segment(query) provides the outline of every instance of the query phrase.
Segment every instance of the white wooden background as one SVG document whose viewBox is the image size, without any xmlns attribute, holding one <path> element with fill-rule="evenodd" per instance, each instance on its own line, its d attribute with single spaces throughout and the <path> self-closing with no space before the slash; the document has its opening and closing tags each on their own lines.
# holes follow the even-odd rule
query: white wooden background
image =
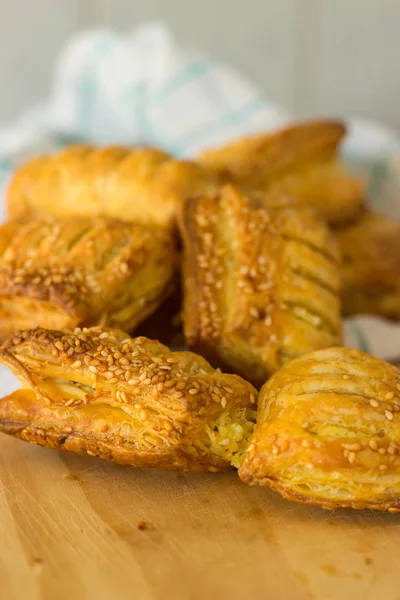
<svg viewBox="0 0 400 600">
<path fill-rule="evenodd" d="M 54 58 L 69 36 L 81 28 L 92 25 L 108 25 L 124 31 L 146 20 L 161 19 L 169 24 L 179 39 L 201 47 L 241 69 L 261 85 L 271 97 L 299 115 L 323 114 L 367 117 L 377 119 L 400 130 L 400 0 L 98 0 L 0 0 L 0 123 L 10 120 L 24 109 L 45 96 L 49 89 Z"/>
</svg>

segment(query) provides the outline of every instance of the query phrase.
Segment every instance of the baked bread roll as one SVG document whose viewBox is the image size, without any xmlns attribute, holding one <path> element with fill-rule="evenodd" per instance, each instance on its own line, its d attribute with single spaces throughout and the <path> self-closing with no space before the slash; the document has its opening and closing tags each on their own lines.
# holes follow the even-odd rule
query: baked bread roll
<svg viewBox="0 0 400 600">
<path fill-rule="evenodd" d="M 29 222 L 11 221 L 0 227 L 0 337 L 4 338 L 14 330 L 39 326 L 59 328 L 98 324 L 114 326 L 130 331 L 153 312 L 172 290 L 177 260 L 177 253 L 173 237 L 166 231 L 104 217 L 90 218 L 71 218 L 63 220 L 36 218 Z"/>
<path fill-rule="evenodd" d="M 189 352 L 170 352 L 166 346 L 143 337 L 133 339 L 117 329 L 97 328 L 58 331 L 41 328 L 17 333 L 6 341 L 0 349 L 0 361 L 9 367 L 21 381 L 23 388 L 0 400 L 0 431 L 42 446 L 102 458 L 126 465 L 190 471 L 222 471 L 238 463 L 254 424 L 255 388 L 236 375 L 227 375 L 215 370 L 201 357 Z"/>
<path fill-rule="evenodd" d="M 352 225 L 334 232 L 342 256 L 343 292 L 343 310 L 346 315 L 361 313 L 368 313 L 400 320 L 400 224 L 389 220 L 372 212 L 366 212 L 359 221 Z"/>
<path fill-rule="evenodd" d="M 288 360 L 312 350 L 340 344 L 341 338 L 339 257 L 335 243 L 328 229 L 312 210 L 288 202 L 285 198 L 278 202 L 274 197 L 269 208 L 240 194 L 232 186 L 226 186 L 217 194 L 188 200 L 183 208 L 180 223 L 183 240 L 184 330 L 188 345 L 214 363 L 237 373 L 259 386 Z"/>
<path fill-rule="evenodd" d="M 311 353 L 286 365 L 268 381 L 259 393 L 257 423 L 239 473 L 242 480 L 252 485 L 269 486 L 289 500 L 330 508 L 373 509 L 400 513 L 400 371 L 394 366 L 360 351 L 343 348 L 332 348 Z"/>
<path fill-rule="evenodd" d="M 275 133 L 242 138 L 221 148 L 213 149 L 205 152 L 198 157 L 198 161 L 218 177 L 231 182 L 245 190 L 257 190 L 267 192 L 269 199 L 272 193 L 282 193 L 294 197 L 316 210 L 333 225 L 346 223 L 356 218 L 361 211 L 364 201 L 364 185 L 348 173 L 338 160 L 338 146 L 345 133 L 345 126 L 340 122 L 327 120 L 297 123 Z"/>
<path fill-rule="evenodd" d="M 58 217 L 106 215 L 124 220 L 169 227 L 174 226 L 176 210 L 187 195 L 204 189 L 208 176 L 201 166 L 191 162 L 176 160 L 166 153 L 159 150 L 148 148 L 131 149 L 122 147 L 96 148 L 86 145 L 69 146 L 57 154 L 39 157 L 27 162 L 16 173 L 9 188 L 7 198 L 8 215 L 12 218 L 18 218 L 22 216 L 47 215 Z"/>
</svg>

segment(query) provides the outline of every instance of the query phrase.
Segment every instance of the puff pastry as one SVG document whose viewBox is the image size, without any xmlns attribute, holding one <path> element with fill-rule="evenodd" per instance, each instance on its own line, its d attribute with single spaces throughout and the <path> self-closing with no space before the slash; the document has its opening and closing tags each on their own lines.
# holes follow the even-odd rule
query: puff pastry
<svg viewBox="0 0 400 600">
<path fill-rule="evenodd" d="M 208 358 L 211 362 L 232 370 L 259 386 L 286 361 L 312 350 L 339 344 L 341 340 L 339 256 L 335 244 L 328 229 L 311 209 L 286 202 L 271 202 L 269 208 L 240 194 L 231 186 L 226 186 L 217 194 L 188 200 L 183 209 L 180 221 L 184 247 L 183 258 L 184 304 L 183 316 L 185 336 L 189 346 Z"/>
<path fill-rule="evenodd" d="M 177 253 L 173 237 L 165 230 L 129 223 L 106 217 L 93 218 L 71 218 L 63 220 L 36 218 L 29 222 L 11 221 L 0 227 L 0 337 L 5 338 L 12 330 L 40 326 L 63 328 L 81 325 L 104 324 L 131 330 L 157 308 L 171 291 L 177 263 Z"/>
<path fill-rule="evenodd" d="M 348 315 L 360 313 L 370 313 L 396 319 L 400 319 L 400 224 L 371 212 L 366 212 L 361 219 L 351 226 L 334 232 L 342 257 L 343 264 L 342 268 L 344 293 L 344 313 Z"/>
<path fill-rule="evenodd" d="M 140 148 L 132 149 L 120 147 L 97 148 L 86 145 L 69 146 L 57 154 L 39 157 L 27 162 L 16 173 L 8 190 L 7 201 L 9 217 L 16 218 L 27 215 L 46 214 L 58 217 L 79 216 L 91 216 L 102 214 L 131 221 L 169 227 L 174 224 L 177 207 L 189 193 L 195 193 L 207 185 L 208 174 L 200 165 L 186 161 L 175 160 L 167 153 L 151 148 Z"/>
<path fill-rule="evenodd" d="M 220 471 L 238 463 L 254 424 L 255 389 L 240 377 L 217 372 L 201 357 L 189 352 L 170 352 L 166 346 L 143 337 L 132 339 L 119 330 L 98 327 L 61 331 L 39 329 L 15 333 L 0 349 L 0 361 L 12 369 L 23 385 L 21 389 L 0 400 L 0 431 L 51 448 L 99 457 L 128 465 L 190 471 Z"/>
<path fill-rule="evenodd" d="M 332 224 L 347 223 L 358 216 L 364 201 L 364 185 L 358 180 L 352 177 L 340 163 L 337 156 L 338 146 L 345 132 L 345 126 L 341 122 L 325 120 L 295 124 L 276 133 L 243 138 L 226 146 L 207 151 L 198 157 L 198 161 L 212 171 L 217 176 L 245 189 L 267 191 L 269 196 L 273 193 L 283 193 L 295 197 L 315 209 Z"/>
<path fill-rule="evenodd" d="M 386 362 L 357 350 L 342 348 L 332 348 L 311 353 L 286 365 L 267 382 L 260 392 L 258 402 L 257 425 L 248 447 L 239 473 L 242 480 L 253 485 L 269 486 L 289 500 L 333 508 L 373 509 L 400 513 L 400 370 Z"/>
</svg>

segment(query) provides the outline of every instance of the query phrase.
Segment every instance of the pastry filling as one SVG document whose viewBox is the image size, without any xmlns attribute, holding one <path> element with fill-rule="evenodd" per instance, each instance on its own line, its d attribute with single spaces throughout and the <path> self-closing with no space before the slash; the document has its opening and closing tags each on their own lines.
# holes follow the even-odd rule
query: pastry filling
<svg viewBox="0 0 400 600">
<path fill-rule="evenodd" d="M 212 450 L 221 456 L 234 467 L 239 468 L 243 458 L 249 439 L 253 432 L 256 418 L 256 411 L 248 408 L 238 407 L 218 415 L 214 423 L 207 427 L 207 431 L 211 444 Z"/>
</svg>

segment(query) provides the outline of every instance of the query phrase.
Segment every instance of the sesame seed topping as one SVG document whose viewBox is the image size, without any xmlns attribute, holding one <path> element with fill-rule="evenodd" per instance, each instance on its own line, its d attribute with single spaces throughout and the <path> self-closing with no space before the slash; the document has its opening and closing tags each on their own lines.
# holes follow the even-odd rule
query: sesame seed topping
<svg viewBox="0 0 400 600">
<path fill-rule="evenodd" d="M 371 398 L 370 403 L 371 406 L 377 408 L 375 407 L 379 407 L 379 402 L 373 399 L 372 400 Z"/>
<path fill-rule="evenodd" d="M 387 410 L 385 410 L 385 415 L 388 420 L 393 420 L 393 413 L 391 411 Z"/>
</svg>

